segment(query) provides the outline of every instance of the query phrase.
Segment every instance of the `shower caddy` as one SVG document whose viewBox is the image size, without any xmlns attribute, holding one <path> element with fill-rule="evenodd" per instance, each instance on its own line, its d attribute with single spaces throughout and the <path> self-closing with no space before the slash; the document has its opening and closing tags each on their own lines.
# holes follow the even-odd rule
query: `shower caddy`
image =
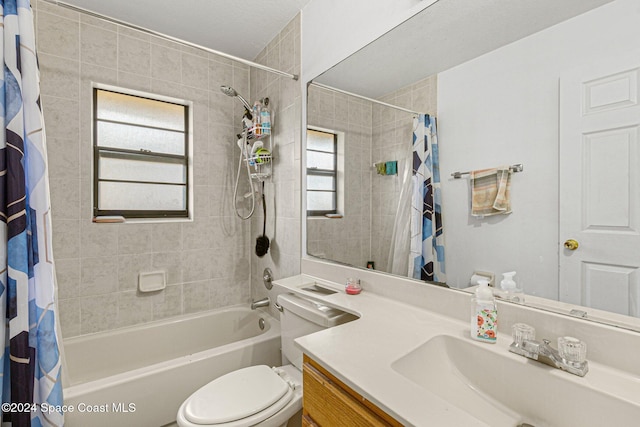
<svg viewBox="0 0 640 427">
<path fill-rule="evenodd" d="M 269 178 L 272 174 L 273 147 L 271 141 L 271 136 L 273 120 L 273 115 L 271 115 L 271 119 L 268 126 L 264 126 L 262 123 L 258 123 L 248 128 L 243 128 L 243 138 L 245 138 L 247 149 L 245 157 L 246 166 L 250 172 L 250 178 L 262 182 Z M 267 150 L 268 154 L 262 153 L 251 153 L 251 148 L 258 141 L 262 142 L 262 148 Z M 265 98 L 265 104 L 268 105 L 268 98 Z"/>
</svg>

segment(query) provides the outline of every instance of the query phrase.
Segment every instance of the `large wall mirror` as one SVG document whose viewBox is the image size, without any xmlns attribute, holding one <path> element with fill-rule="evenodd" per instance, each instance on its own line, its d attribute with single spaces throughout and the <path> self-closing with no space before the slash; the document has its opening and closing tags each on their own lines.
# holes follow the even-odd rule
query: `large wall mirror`
<svg viewBox="0 0 640 427">
<path fill-rule="evenodd" d="M 452 288 L 466 289 L 475 271 L 494 272 L 497 286 L 504 272 L 517 271 L 516 279 L 532 305 L 552 299 L 565 308 L 584 306 L 588 316 L 595 319 L 602 315 L 626 326 L 639 324 L 640 302 L 640 152 L 637 141 L 640 127 L 640 9 L 637 0 L 514 1 L 510 0 L 440 0 L 315 79 L 308 89 L 308 126 L 333 136 L 335 142 L 325 153 L 318 145 L 308 146 L 308 159 L 315 159 L 309 167 L 307 203 L 319 209 L 307 218 L 307 254 L 364 268 L 369 264 L 383 272 L 411 276 L 411 267 L 398 249 L 398 240 L 411 231 L 411 194 L 405 182 L 413 163 L 412 146 L 417 124 L 416 113 L 427 113 L 434 122 L 439 161 L 441 215 L 444 253 L 443 283 Z M 522 172 L 510 174 L 510 214 L 479 217 L 471 215 L 471 187 L 468 175 L 456 179 L 451 174 L 522 163 Z M 579 244 L 575 251 L 563 244 L 573 240 Z"/>
</svg>

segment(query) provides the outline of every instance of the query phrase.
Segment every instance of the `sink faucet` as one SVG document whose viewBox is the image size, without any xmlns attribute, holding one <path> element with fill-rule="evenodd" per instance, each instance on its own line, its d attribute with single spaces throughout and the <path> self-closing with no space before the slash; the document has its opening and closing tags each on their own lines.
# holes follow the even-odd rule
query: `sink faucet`
<svg viewBox="0 0 640 427">
<path fill-rule="evenodd" d="M 513 325 L 512 329 L 513 341 L 509 348 L 510 353 L 511 352 L 582 377 L 588 372 L 588 363 L 586 360 L 586 343 L 572 337 L 562 337 L 558 338 L 558 350 L 554 349 L 551 345 L 549 340 L 545 339 L 541 342 L 535 340 L 535 329 L 529 325 L 518 323 Z"/>
<path fill-rule="evenodd" d="M 251 305 L 251 309 L 254 310 L 257 308 L 262 307 L 268 307 L 270 303 L 270 301 L 269 297 L 267 297 L 257 301 L 252 301 Z"/>
</svg>

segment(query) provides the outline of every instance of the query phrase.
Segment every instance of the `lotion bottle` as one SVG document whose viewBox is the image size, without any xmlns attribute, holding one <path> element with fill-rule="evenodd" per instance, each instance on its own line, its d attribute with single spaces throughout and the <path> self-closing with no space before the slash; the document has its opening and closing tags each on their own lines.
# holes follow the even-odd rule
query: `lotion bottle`
<svg viewBox="0 0 640 427">
<path fill-rule="evenodd" d="M 496 302 L 488 281 L 484 280 L 478 280 L 479 285 L 474 294 L 471 300 L 471 315 L 470 328 L 471 338 L 484 342 L 495 343 L 497 338 L 497 309 Z"/>
</svg>

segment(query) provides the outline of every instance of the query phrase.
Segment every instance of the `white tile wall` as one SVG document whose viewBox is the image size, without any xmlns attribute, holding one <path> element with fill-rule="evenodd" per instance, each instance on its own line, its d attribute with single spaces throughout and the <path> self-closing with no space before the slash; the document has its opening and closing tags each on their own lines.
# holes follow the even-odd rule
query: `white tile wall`
<svg viewBox="0 0 640 427">
<path fill-rule="evenodd" d="M 396 176 L 379 176 L 372 168 L 373 163 L 403 159 L 410 150 L 412 134 L 412 114 L 312 86 L 309 89 L 308 124 L 342 131 L 346 133 L 345 155 L 346 161 L 345 190 L 346 210 L 345 217 L 339 220 L 315 219 L 307 220 L 308 253 L 362 267 L 370 260 L 376 262 L 376 269 L 386 271 L 388 254 L 400 192 L 402 171 Z M 413 110 L 432 114 L 436 113 L 436 76 L 432 76 L 383 97 L 382 101 Z"/>
<path fill-rule="evenodd" d="M 329 219 L 324 217 L 307 219 L 307 249 L 309 253 L 363 267 L 371 258 L 371 209 L 372 193 L 371 189 L 372 171 L 372 104 L 373 103 L 310 85 L 309 89 L 307 119 L 308 125 L 344 132 L 344 195 L 345 205 L 342 219 Z"/>
<path fill-rule="evenodd" d="M 245 96 L 249 94 L 249 71 L 247 66 L 205 52 L 89 17 L 43 2 L 34 2 L 36 13 L 36 30 L 42 82 L 42 100 L 46 126 L 52 198 L 54 253 L 56 261 L 62 331 L 65 338 L 248 301 L 250 297 L 251 242 L 255 239 L 250 223 L 235 218 L 231 204 L 238 155 L 234 136 L 240 125 L 241 104 L 219 92 L 219 85 L 231 85 Z M 193 223 L 117 224 L 95 224 L 91 222 L 92 156 L 91 123 L 91 81 L 191 100 L 194 104 L 194 154 L 195 213 Z M 286 118 L 288 108 L 299 110 L 299 91 L 269 76 L 270 97 L 278 101 L 278 111 Z M 291 69 L 299 66 L 299 23 L 296 19 L 282 36 L 282 64 Z M 141 294 L 136 291 L 138 272 L 161 269 L 167 272 L 167 289 L 151 294 Z M 280 245 L 277 264 L 287 265 L 287 274 L 299 272 L 292 255 L 299 261 L 299 244 Z M 296 228 L 299 218 L 297 210 L 288 205 L 285 228 Z M 295 128 L 287 130 L 283 145 L 297 143 Z M 296 186 L 293 176 L 278 184 L 291 193 Z M 295 203 L 296 199 L 288 194 L 287 203 Z M 286 167 L 290 167 L 296 159 L 290 158 Z"/>
<path fill-rule="evenodd" d="M 267 222 L 267 235 L 270 240 L 270 250 L 264 257 L 260 258 L 255 254 L 256 237 L 262 234 L 263 226 L 262 205 L 257 204 L 255 214 L 251 220 L 250 244 L 252 296 L 256 299 L 268 296 L 262 280 L 264 267 L 271 268 L 275 278 L 281 278 L 300 273 L 300 240 L 301 236 L 300 209 L 300 187 L 301 101 L 301 82 L 256 69 L 250 69 L 250 101 L 269 96 L 272 125 L 273 162 L 273 177 L 266 182 L 266 195 L 268 211 Z M 290 73 L 300 75 L 300 15 L 298 15 L 278 34 L 256 58 L 256 62 Z M 274 311 L 273 315 L 277 317 L 278 313 Z"/>
</svg>

